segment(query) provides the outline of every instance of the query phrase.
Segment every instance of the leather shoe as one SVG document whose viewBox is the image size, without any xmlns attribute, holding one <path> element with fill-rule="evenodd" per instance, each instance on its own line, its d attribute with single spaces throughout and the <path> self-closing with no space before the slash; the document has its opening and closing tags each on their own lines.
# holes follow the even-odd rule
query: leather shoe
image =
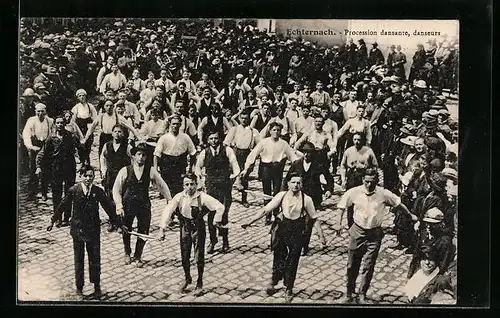
<svg viewBox="0 0 500 318">
<path fill-rule="evenodd" d="M 367 298 L 366 295 L 360 294 L 362 295 L 359 295 L 358 303 L 361 304 L 373 304 L 374 302 L 370 299 Z"/>
<path fill-rule="evenodd" d="M 62 221 L 60 220 L 58 220 L 55 225 L 57 227 L 55 228 L 60 228 L 62 225 Z"/>
<path fill-rule="evenodd" d="M 116 230 L 117 229 L 115 225 L 111 224 L 110 223 L 107 229 L 108 232 L 112 232 Z"/>
<path fill-rule="evenodd" d="M 346 304 L 356 304 L 356 299 L 351 295 L 349 296 L 345 296 L 342 300 L 341 298 L 341 303 Z"/>
<path fill-rule="evenodd" d="M 199 296 L 203 295 L 204 291 L 202 286 L 201 285 L 197 285 L 194 290 L 193 293 L 193 294 L 195 297 L 199 297 Z"/>
<path fill-rule="evenodd" d="M 284 298 L 285 296 L 285 303 L 291 303 L 292 297 L 293 299 L 293 295 L 292 291 L 286 290 L 285 293 Z"/>
<path fill-rule="evenodd" d="M 247 202 L 243 202 L 242 204 L 244 208 L 249 208 L 250 206 L 251 205 Z"/>
<path fill-rule="evenodd" d="M 192 279 L 190 278 L 188 279 L 186 279 L 185 282 L 181 285 L 180 292 L 182 293 L 186 293 L 186 290 L 189 285 L 192 284 Z"/>
<path fill-rule="evenodd" d="M 214 252 L 214 250 L 215 244 L 210 243 L 207 251 L 208 254 L 213 254 Z"/>
<path fill-rule="evenodd" d="M 83 299 L 83 293 L 82 289 L 77 288 L 76 291 L 76 300 L 78 301 L 82 301 Z"/>
<path fill-rule="evenodd" d="M 66 227 L 70 225 L 70 222 L 68 220 L 64 220 L 63 222 L 62 220 L 61 227 Z"/>
<path fill-rule="evenodd" d="M 271 296 L 275 293 L 276 293 L 277 290 L 275 289 L 275 285 L 271 284 L 270 283 L 266 289 L 266 291 L 267 295 Z"/>
<path fill-rule="evenodd" d="M 133 262 L 133 258 L 129 257 L 131 256 L 126 254 L 124 257 L 124 264 L 127 265 L 131 264 Z"/>
<path fill-rule="evenodd" d="M 271 225 L 272 223 L 273 222 L 269 219 L 266 219 L 265 224 L 265 226 Z"/>
<path fill-rule="evenodd" d="M 94 293 L 93 292 L 92 297 L 99 300 L 101 298 L 102 294 L 102 292 L 100 288 L 95 288 Z"/>
<path fill-rule="evenodd" d="M 136 267 L 138 268 L 142 268 L 144 265 L 144 261 L 143 261 L 140 259 L 136 259 Z"/>
<path fill-rule="evenodd" d="M 223 253 L 227 253 L 229 250 L 229 244 L 223 244 L 221 251 Z"/>
</svg>

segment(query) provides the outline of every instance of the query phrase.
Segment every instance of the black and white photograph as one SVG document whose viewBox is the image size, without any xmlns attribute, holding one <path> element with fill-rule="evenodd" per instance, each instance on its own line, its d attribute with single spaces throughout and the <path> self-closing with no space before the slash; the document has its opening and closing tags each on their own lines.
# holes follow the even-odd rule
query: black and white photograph
<svg viewBox="0 0 500 318">
<path fill-rule="evenodd" d="M 458 256 L 459 106 L 460 20 L 155 18 L 124 18 L 24 17 L 19 20 L 18 182 L 16 303 L 87 304 L 216 304 L 384 306 L 416 306 L 457 305 Z"/>
</svg>

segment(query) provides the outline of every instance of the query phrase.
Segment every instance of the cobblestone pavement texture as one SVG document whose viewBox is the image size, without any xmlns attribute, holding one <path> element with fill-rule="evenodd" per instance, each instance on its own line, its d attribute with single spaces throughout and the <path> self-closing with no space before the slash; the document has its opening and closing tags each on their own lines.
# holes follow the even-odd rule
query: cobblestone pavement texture
<svg viewBox="0 0 500 318">
<path fill-rule="evenodd" d="M 221 241 L 216 247 L 216 253 L 206 256 L 204 280 L 204 294 L 196 298 L 192 293 L 182 294 L 178 290 L 184 279 L 180 255 L 178 226 L 166 231 L 165 241 L 150 240 L 146 244 L 143 255 L 145 266 L 141 268 L 123 264 L 123 246 L 120 234 L 107 232 L 107 215 L 101 210 L 101 282 L 103 293 L 101 302 L 127 302 L 152 303 L 156 302 L 247 303 L 284 303 L 283 289 L 272 296 L 267 295 L 265 289 L 271 278 L 272 254 L 269 248 L 269 227 L 263 225 L 264 220 L 245 230 L 239 226 L 262 207 L 262 198 L 249 194 L 250 207 L 246 208 L 240 204 L 240 193 L 233 191 L 234 200 L 230 212 L 230 251 L 226 254 L 220 253 Z M 19 301 L 76 301 L 72 242 L 68 227 L 55 228 L 50 232 L 46 231 L 52 212 L 52 200 L 49 192 L 49 200 L 43 202 L 39 197 L 34 201 L 28 201 L 26 193 L 26 178 L 22 177 L 19 186 L 18 237 L 18 273 L 17 288 Z M 301 257 L 292 300 L 292 304 L 337 304 L 344 295 L 346 287 L 347 241 L 348 233 L 344 231 L 323 250 L 317 236 L 313 233 L 310 255 Z M 385 234 L 368 296 L 375 299 L 379 305 L 406 304 L 402 289 L 406 283 L 406 273 L 411 257 L 402 251 L 387 248 L 395 243 L 395 235 Z M 318 216 L 323 222 L 323 229 L 328 243 L 334 236 L 333 224 L 338 220 L 338 212 L 334 207 L 341 193 L 337 187 L 334 196 L 324 202 Z M 165 200 L 160 200 L 157 190 L 152 187 L 152 220 L 150 234 L 157 235 L 159 218 L 166 204 Z M 87 255 L 85 259 L 85 285 L 83 290 L 85 302 L 97 302 L 91 296 L 93 285 L 89 283 Z M 392 226 L 393 215 L 387 211 L 383 226 L 386 230 Z M 261 183 L 257 180 L 250 182 L 250 190 L 261 191 Z M 90 156 L 93 163 L 97 167 L 97 150 L 95 145 Z M 456 283 L 456 265 L 454 260 L 450 272 Z M 196 266 L 192 266 L 192 276 L 196 278 Z M 95 182 L 100 183 L 99 172 Z M 136 245 L 133 237 L 132 246 Z"/>
</svg>

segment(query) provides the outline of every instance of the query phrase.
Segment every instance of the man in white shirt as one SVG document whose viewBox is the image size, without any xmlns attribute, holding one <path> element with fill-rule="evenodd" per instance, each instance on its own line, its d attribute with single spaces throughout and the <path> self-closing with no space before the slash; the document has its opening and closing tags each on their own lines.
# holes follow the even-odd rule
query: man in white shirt
<svg viewBox="0 0 500 318">
<path fill-rule="evenodd" d="M 160 172 L 162 177 L 167 183 L 171 191 L 174 195 L 182 191 L 182 180 L 181 176 L 186 173 L 189 161 L 194 158 L 188 157 L 196 155 L 196 149 L 190 137 L 186 134 L 180 131 L 181 119 L 177 116 L 175 116 L 170 119 L 170 131 L 159 138 L 154 153 L 153 164 L 156 170 Z"/>
<path fill-rule="evenodd" d="M 194 247 L 194 258 L 198 271 L 198 276 L 194 296 L 200 296 L 203 292 L 203 276 L 205 261 L 205 250 L 206 230 L 204 216 L 210 212 L 216 212 L 212 220 L 214 226 L 220 226 L 224 210 L 224 205 L 209 195 L 205 193 L 197 191 L 197 179 L 194 174 L 188 173 L 183 179 L 183 183 L 184 191 L 177 193 L 167 205 L 162 214 L 159 225 L 160 229 L 159 236 L 159 240 L 164 240 L 165 236 L 164 230 L 170 222 L 175 212 L 180 220 L 180 245 L 182 264 L 185 276 L 185 281 L 182 285 L 180 291 L 182 293 L 186 292 L 186 288 L 192 283 L 192 278 L 190 272 L 190 259 L 191 251 Z"/>
<path fill-rule="evenodd" d="M 240 171 L 234 152 L 230 147 L 223 146 L 221 137 L 218 131 L 212 131 L 208 133 L 208 147 L 201 151 L 198 157 L 194 173 L 198 176 L 198 180 L 202 178 L 202 169 L 204 169 L 205 185 L 207 193 L 224 204 L 224 213 L 222 219 L 222 224 L 227 226 L 228 220 L 228 215 L 232 200 L 231 190 L 234 180 Z M 211 254 L 214 253 L 214 248 L 217 242 L 217 235 L 215 226 L 211 225 L 215 213 L 209 213 L 208 217 L 210 238 L 210 244 L 207 253 Z M 222 252 L 225 253 L 229 250 L 228 233 L 227 229 L 221 229 L 219 233 L 223 240 L 222 248 Z"/>
<path fill-rule="evenodd" d="M 36 175 L 36 159 L 37 155 L 52 132 L 54 120 L 46 115 L 46 106 L 39 102 L 35 107 L 35 113 L 36 115 L 29 118 L 26 123 L 22 133 L 23 141 L 25 146 L 28 150 L 29 158 L 29 167 L 30 171 L 28 185 L 28 199 L 34 199 L 37 193 L 39 180 Z M 48 177 L 44 174 L 42 168 L 42 172 L 40 176 L 41 186 L 42 198 L 45 202 L 47 200 L 48 182 Z"/>
<path fill-rule="evenodd" d="M 160 78 L 155 80 L 154 82 L 154 86 L 160 86 L 165 87 L 165 92 L 168 93 L 172 91 L 176 87 L 174 83 L 167 77 L 167 71 L 166 69 L 162 69 L 160 72 Z"/>
<path fill-rule="evenodd" d="M 240 113 L 240 124 L 230 129 L 223 143 L 225 146 L 233 147 L 239 167 L 243 168 L 250 152 L 261 140 L 259 132 L 256 129 L 249 126 L 250 120 L 250 111 L 247 110 Z M 247 200 L 247 194 L 245 191 L 248 187 L 248 179 L 239 177 L 239 181 L 237 183 L 241 184 L 242 203 L 245 207 L 249 207 Z"/>
<path fill-rule="evenodd" d="M 359 291 L 359 303 L 364 304 L 370 303 L 366 296 L 374 271 L 376 261 L 380 249 L 383 233 L 381 226 L 388 207 L 397 207 L 411 216 L 412 220 L 417 221 L 418 218 L 409 211 L 406 206 L 402 203 L 400 198 L 388 190 L 378 186 L 378 174 L 377 169 L 370 168 L 365 171 L 363 179 L 363 185 L 352 188 L 344 194 L 337 205 L 342 211 L 340 215 L 336 230 L 340 231 L 343 216 L 346 209 L 352 207 L 354 212 L 353 214 L 354 222 L 348 231 L 349 235 L 347 277 L 347 289 L 345 303 L 356 303 L 353 297 L 356 287 L 356 280 L 359 273 L 361 263 L 363 259 L 363 268 L 361 272 L 361 287 Z"/>
<path fill-rule="evenodd" d="M 348 100 L 345 101 L 341 103 L 342 108 L 343 106 L 344 114 L 344 118 L 346 122 L 348 119 L 356 117 L 357 107 L 362 104 L 357 100 L 356 101 L 357 96 L 357 92 L 355 91 L 350 91 Z"/>
<path fill-rule="evenodd" d="M 282 210 L 277 216 L 275 222 L 271 231 L 273 236 L 271 246 L 273 253 L 272 279 L 266 291 L 269 296 L 276 292 L 275 286 L 283 279 L 283 283 L 286 289 L 285 294 L 285 301 L 290 302 L 293 296 L 293 289 L 298 267 L 303 241 L 304 233 L 306 226 L 306 214 L 311 220 L 315 220 L 314 226 L 320 238 L 324 247 L 326 243 L 320 224 L 317 220 L 317 215 L 312 198 L 302 192 L 302 177 L 297 174 L 292 174 L 288 183 L 289 190 L 278 193 L 256 216 L 247 223 L 241 225 L 244 229 L 264 216 L 269 214 L 276 209 Z"/>
<path fill-rule="evenodd" d="M 106 91 L 106 90 L 111 89 L 115 92 L 116 92 L 125 87 L 127 82 L 125 75 L 122 74 L 119 70 L 117 65 L 113 64 L 111 67 L 112 72 L 104 76 L 104 78 L 100 86 L 100 91 L 103 95 Z"/>
<path fill-rule="evenodd" d="M 123 225 L 128 229 L 123 234 L 123 239 L 125 254 L 125 264 L 128 265 L 136 260 L 136 266 L 140 268 L 145 265 L 141 258 L 145 242 L 146 241 L 138 237 L 133 258 L 130 257 L 131 252 L 130 235 L 128 232 L 132 231 L 132 224 L 137 217 L 137 232 L 143 234 L 149 234 L 151 218 L 151 202 L 149 196 L 149 187 L 152 180 L 159 191 L 168 201 L 171 200 L 171 194 L 167 185 L 156 170 L 145 164 L 147 156 L 147 149 L 144 144 L 139 144 L 130 151 L 133 157 L 132 164 L 121 169 L 118 174 L 115 181 L 112 192 L 114 203 L 115 201 L 117 215 L 123 218 Z"/>
<path fill-rule="evenodd" d="M 284 167 L 287 159 L 292 162 L 297 159 L 297 157 L 294 151 L 287 142 L 280 138 L 281 132 L 283 126 L 279 123 L 274 122 L 269 125 L 270 137 L 262 139 L 252 151 L 249 155 L 245 163 L 244 169 L 241 173 L 241 177 L 247 177 L 248 171 L 254 163 L 258 156 L 260 156 L 259 173 L 262 179 L 263 191 L 268 196 L 277 194 L 281 188 Z M 266 218 L 266 223 L 268 226 L 271 222 L 271 213 Z"/>
</svg>

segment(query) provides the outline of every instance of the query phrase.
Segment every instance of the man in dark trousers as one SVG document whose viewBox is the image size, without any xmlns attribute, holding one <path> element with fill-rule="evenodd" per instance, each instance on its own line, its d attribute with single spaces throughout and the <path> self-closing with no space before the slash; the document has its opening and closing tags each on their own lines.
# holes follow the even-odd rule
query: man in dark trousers
<svg viewBox="0 0 500 318">
<path fill-rule="evenodd" d="M 138 233 L 143 234 L 149 234 L 151 218 L 151 204 L 149 196 L 149 186 L 152 180 L 153 180 L 159 191 L 167 200 L 171 199 L 170 191 L 167 185 L 158 172 L 149 165 L 145 165 L 147 154 L 149 150 L 145 144 L 140 143 L 131 149 L 132 159 L 132 164 L 121 169 L 118 173 L 112 191 L 113 199 L 116 205 L 116 210 L 118 215 L 123 218 L 123 224 L 127 230 L 123 234 L 123 240 L 125 252 L 125 264 L 127 265 L 135 261 L 138 268 L 144 267 L 144 263 L 141 259 L 142 253 L 146 241 L 138 237 L 133 258 L 131 258 L 130 234 L 128 232 L 132 231 L 132 225 L 135 218 L 137 218 Z"/>
<path fill-rule="evenodd" d="M 272 296 L 276 291 L 275 287 L 281 279 L 286 288 L 285 295 L 285 301 L 290 303 L 293 296 L 293 289 L 298 267 L 305 229 L 306 223 L 306 214 L 313 222 L 324 247 L 326 243 L 320 224 L 317 220 L 317 216 L 312 198 L 302 192 L 303 185 L 301 176 L 294 173 L 290 177 L 288 186 L 289 190 L 280 192 L 252 219 L 247 223 L 241 225 L 245 228 L 276 209 L 281 209 L 280 213 L 276 217 L 271 245 L 273 252 L 273 257 L 272 278 L 270 284 L 267 288 L 267 294 Z"/>
<path fill-rule="evenodd" d="M 198 157 L 195 169 L 195 173 L 200 180 L 202 177 L 202 170 L 204 167 L 205 173 L 205 187 L 208 194 L 224 204 L 224 213 L 222 217 L 222 225 L 227 225 L 229 211 L 232 201 L 232 196 L 231 191 L 233 182 L 240 171 L 236 157 L 232 148 L 222 145 L 222 139 L 218 131 L 209 131 L 207 139 L 208 147 L 201 151 Z M 210 236 L 210 244 L 207 253 L 211 254 L 214 253 L 214 247 L 217 242 L 216 228 L 213 224 L 213 219 L 215 216 L 215 212 L 208 213 L 208 225 Z M 223 239 L 222 252 L 225 253 L 229 250 L 228 233 L 228 229 L 220 229 L 219 232 Z"/>
<path fill-rule="evenodd" d="M 177 213 L 180 221 L 180 245 L 182 261 L 185 277 L 185 282 L 182 284 L 180 292 L 182 293 L 186 292 L 186 288 L 192 283 L 192 278 L 190 272 L 190 261 L 191 251 L 194 247 L 195 259 L 198 270 L 198 277 L 194 295 L 199 297 L 203 292 L 203 276 L 205 261 L 204 261 L 206 230 L 204 216 L 212 211 L 216 214 L 212 219 L 213 225 L 219 227 L 221 223 L 224 210 L 224 205 L 206 193 L 197 191 L 197 177 L 193 174 L 189 173 L 184 176 L 183 181 L 184 191 L 176 194 L 166 207 L 161 217 L 159 226 L 160 228 L 158 239 L 163 241 L 165 237 L 164 230 L 170 222 L 174 213 Z"/>
<path fill-rule="evenodd" d="M 303 153 L 304 157 L 293 162 L 292 163 L 283 182 L 282 191 L 288 191 L 288 182 L 293 174 L 301 175 L 303 180 L 303 192 L 312 198 L 316 211 L 320 208 L 323 197 L 323 192 L 325 193 L 325 197 L 328 198 L 332 195 L 334 187 L 334 183 L 332 175 L 328 172 L 327 168 L 320 164 L 318 158 L 314 158 L 315 147 L 311 142 L 305 141 L 299 151 Z M 306 225 L 306 230 L 304 234 L 303 255 L 307 255 L 309 248 L 309 244 L 314 223 L 312 219 L 308 219 Z M 326 191 L 323 190 L 323 183 Z"/>
<path fill-rule="evenodd" d="M 66 196 L 70 188 L 75 184 L 76 168 L 75 154 L 79 145 L 79 141 L 75 139 L 74 135 L 69 132 L 65 129 L 64 117 L 60 116 L 55 119 L 55 132 L 51 134 L 38 154 L 36 162 L 37 166 L 36 175 L 39 175 L 42 171 L 42 167 L 46 167 L 47 171 L 45 171 L 50 181 L 52 189 L 54 212 L 61 202 L 63 190 Z M 64 220 L 57 222 L 56 227 L 64 226 L 68 226 L 71 214 L 71 210 L 66 210 L 64 214 Z"/>
<path fill-rule="evenodd" d="M 361 287 L 359 291 L 359 303 L 364 304 L 370 303 L 366 296 L 374 271 L 383 236 L 383 232 L 381 227 L 386 210 L 386 206 L 397 207 L 405 211 L 414 221 L 418 220 L 416 216 L 410 213 L 406 206 L 401 203 L 401 199 L 390 191 L 378 186 L 378 171 L 374 168 L 367 168 L 364 174 L 362 185 L 349 189 L 342 197 L 337 205 L 342 211 L 340 215 L 336 230 L 340 231 L 343 217 L 345 210 L 352 206 L 354 223 L 348 229 L 349 236 L 347 274 L 347 289 L 345 303 L 355 303 L 354 294 L 356 286 L 356 281 L 363 261 L 363 267 L 361 271 Z"/>
<path fill-rule="evenodd" d="M 73 239 L 74 256 L 75 264 L 76 292 L 78 300 L 83 300 L 84 272 L 84 255 L 86 248 L 89 260 L 89 272 L 90 282 L 94 284 L 94 292 L 93 296 L 98 299 L 101 297 L 100 278 L 101 265 L 100 262 L 100 232 L 99 203 L 108 215 L 112 223 L 118 226 L 120 225 L 115 210 L 114 204 L 101 188 L 93 184 L 95 174 L 94 169 L 90 166 L 85 166 L 80 169 L 80 173 L 83 181 L 71 187 L 64 198 L 56 208 L 47 231 L 51 231 L 54 223 L 59 222 L 64 210 L 69 209 L 72 213 L 70 233 Z"/>
<path fill-rule="evenodd" d="M 131 164 L 131 155 L 130 151 L 132 147 L 127 141 L 127 138 L 124 133 L 126 128 L 119 124 L 116 124 L 112 130 L 112 140 L 104 144 L 102 152 L 100 155 L 100 162 L 101 174 L 103 177 L 102 184 L 106 193 L 111 200 L 112 198 L 112 189 L 118 173 L 122 168 Z M 111 232 L 115 229 L 111 223 L 110 224 L 107 231 Z"/>
</svg>

